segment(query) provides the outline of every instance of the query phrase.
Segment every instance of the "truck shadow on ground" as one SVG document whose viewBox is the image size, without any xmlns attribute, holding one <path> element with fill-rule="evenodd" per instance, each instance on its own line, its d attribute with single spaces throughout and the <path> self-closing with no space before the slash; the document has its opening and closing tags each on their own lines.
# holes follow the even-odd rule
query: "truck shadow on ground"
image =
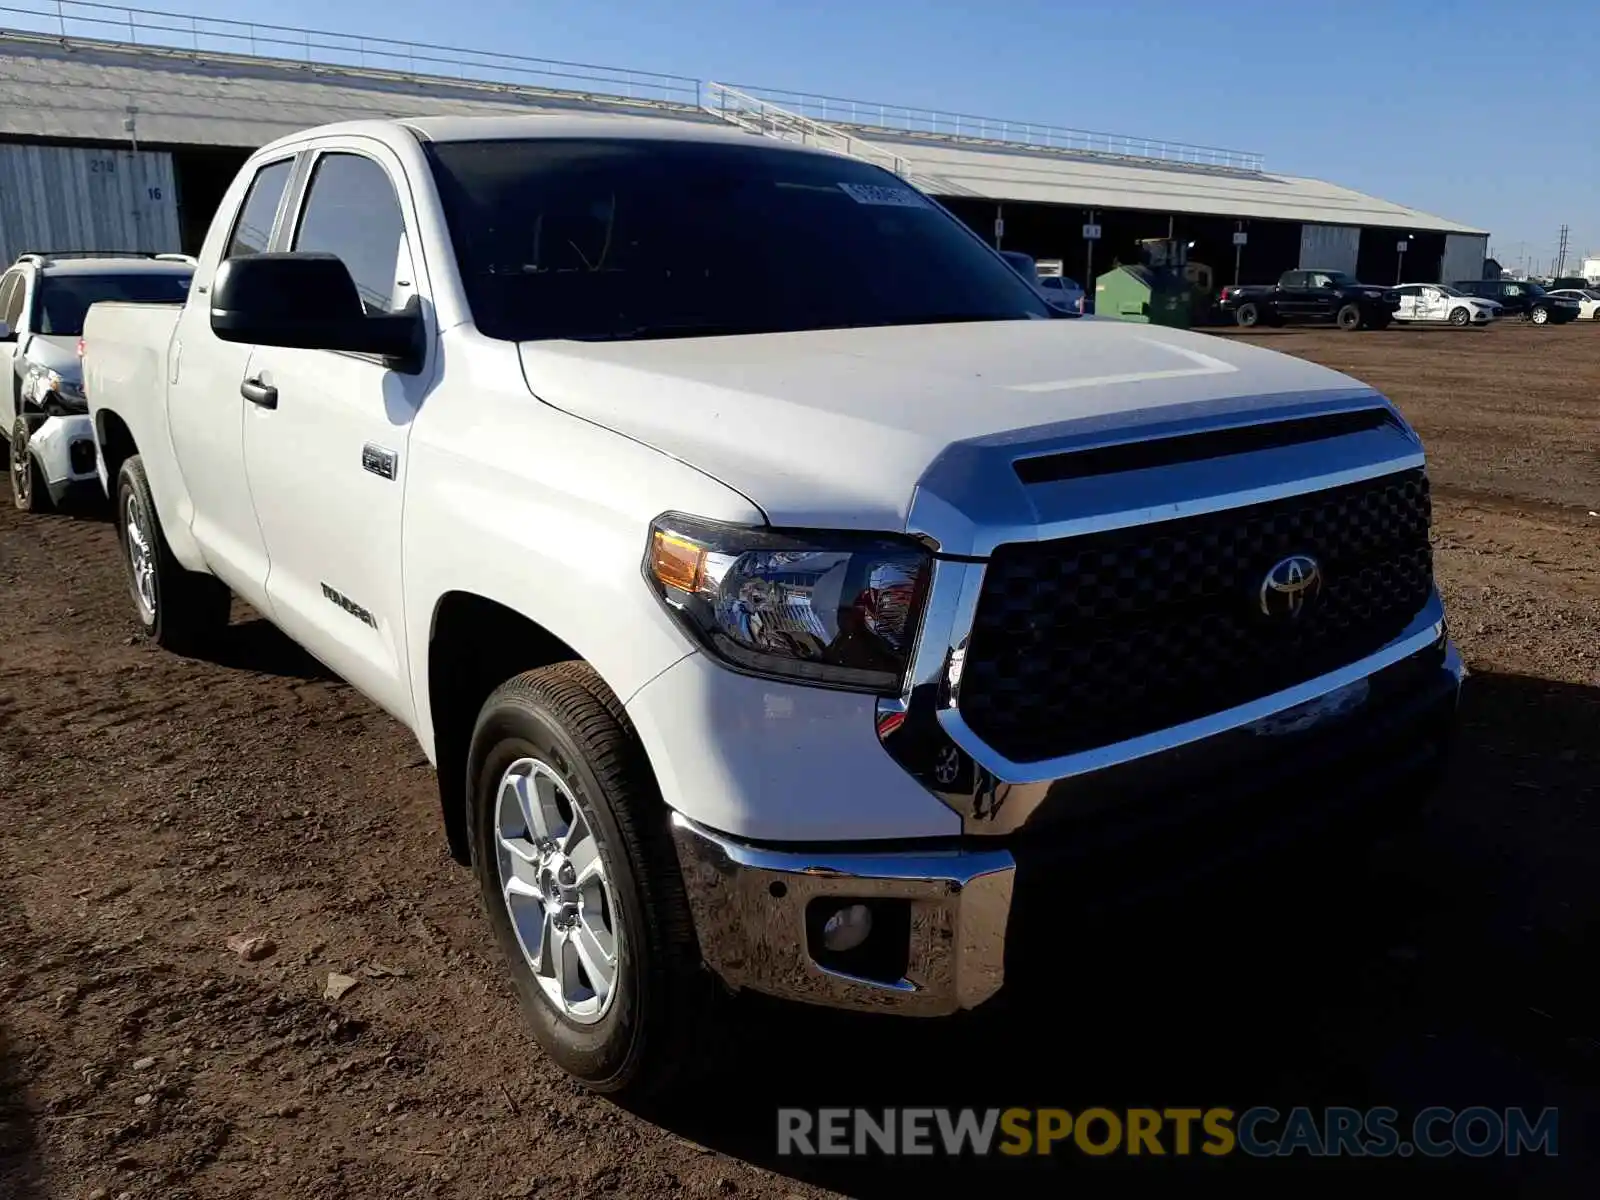
<svg viewBox="0 0 1600 1200">
<path fill-rule="evenodd" d="M 29 1200 L 40 1195 L 40 1167 L 34 1135 L 33 1123 L 9 1036 L 4 1026 L 0 1023 L 0 1195 L 17 1200 Z"/>
<path fill-rule="evenodd" d="M 1600 799 L 1600 689 L 1487 673 L 1468 681 L 1460 748 L 1451 772 L 1417 827 L 1350 856 L 1313 847 L 1112 926 L 1079 921 L 1063 910 L 1051 986 L 942 1024 L 854 1017 L 740 998 L 705 1083 L 650 1117 L 690 1139 L 788 1175 L 860 1197 L 969 1191 L 1010 1168 L 1148 1177 L 1319 1166 L 1308 1159 L 1089 1157 L 1068 1147 L 1047 1159 L 826 1159 L 777 1154 L 777 1109 L 791 1107 L 1147 1107 L 1393 1106 L 1407 1119 L 1428 1105 L 1561 1108 L 1560 1158 L 1411 1159 L 1407 1164 L 1499 1186 L 1595 1178 L 1600 993 L 1585 946 L 1600 930 L 1600 897 L 1591 882 L 1600 863 L 1600 832 L 1582 813 Z M 1348 1159 L 1319 1167 L 1398 1169 L 1401 1159 Z"/>
<path fill-rule="evenodd" d="M 235 600 L 233 622 L 205 647 L 203 658 L 221 667 L 291 678 L 329 682 L 338 678 L 318 660 L 243 602 Z"/>
<path fill-rule="evenodd" d="M 10 1200 L 31 1200 L 42 1195 L 42 1170 L 33 1115 L 18 1049 L 6 1022 L 6 1004 L 28 984 L 24 963 L 31 948 L 18 900 L 0 887 L 0 953 L 12 973 L 0 973 L 0 1196 Z"/>
</svg>

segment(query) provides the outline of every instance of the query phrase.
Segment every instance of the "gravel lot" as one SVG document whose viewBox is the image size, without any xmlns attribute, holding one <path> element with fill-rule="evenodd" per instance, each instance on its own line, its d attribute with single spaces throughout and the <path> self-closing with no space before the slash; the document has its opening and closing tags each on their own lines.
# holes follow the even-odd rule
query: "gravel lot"
<svg viewBox="0 0 1600 1200">
<path fill-rule="evenodd" d="M 1130 932 L 1113 951 L 1082 952 L 1065 928 L 1055 995 L 941 1028 L 799 1013 L 756 1001 L 732 1006 L 706 1083 L 662 1111 L 636 1115 L 582 1094 L 546 1065 L 522 1030 L 467 873 L 446 861 L 430 770 L 409 735 L 244 609 L 214 661 L 181 660 L 134 642 L 112 529 L 97 512 L 27 520 L 0 510 L 0 1197 L 71 1198 L 706 1195 L 775 1197 L 971 1190 L 997 1165 L 875 1168 L 776 1159 L 772 1135 L 777 1104 L 1317 1105 L 1559 1105 L 1560 1159 L 1453 1161 L 1440 1168 L 1540 1194 L 1595 1194 L 1600 1064 L 1600 817 L 1600 328 L 1509 326 L 1482 331 L 1258 332 L 1249 339 L 1348 371 L 1391 394 L 1427 438 L 1435 484 L 1438 564 L 1456 633 L 1472 667 L 1461 754 L 1419 831 L 1279 886 Z M 1057 1169 L 1160 1175 L 1179 1167 L 1272 1171 L 1272 1163 L 1069 1158 Z M 228 944 L 243 935 L 270 939 L 272 951 L 250 962 Z M 337 1001 L 322 995 L 333 972 L 359 981 Z"/>
</svg>

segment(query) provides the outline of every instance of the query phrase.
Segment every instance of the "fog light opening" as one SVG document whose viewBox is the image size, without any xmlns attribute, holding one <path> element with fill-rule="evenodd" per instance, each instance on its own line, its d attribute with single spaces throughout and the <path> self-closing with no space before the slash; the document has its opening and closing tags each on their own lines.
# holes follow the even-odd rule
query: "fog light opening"
<svg viewBox="0 0 1600 1200">
<path fill-rule="evenodd" d="M 827 950 L 836 953 L 847 953 L 862 945 L 872 932 L 872 914 L 864 904 L 854 903 L 839 908 L 824 921 L 822 937 L 823 944 Z"/>
</svg>

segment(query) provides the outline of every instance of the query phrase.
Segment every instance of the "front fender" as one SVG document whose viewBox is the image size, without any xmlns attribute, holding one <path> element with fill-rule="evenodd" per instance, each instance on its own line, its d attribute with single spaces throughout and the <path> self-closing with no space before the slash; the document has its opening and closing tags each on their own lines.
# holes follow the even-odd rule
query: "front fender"
<svg viewBox="0 0 1600 1200">
<path fill-rule="evenodd" d="M 689 511 L 721 521 L 763 524 L 762 512 L 726 486 L 659 452 L 542 404 L 524 390 L 479 390 L 463 380 L 430 395 L 412 435 L 402 542 L 407 629 L 417 736 L 429 758 L 436 758 L 427 667 L 434 615 L 446 594 L 463 592 L 489 599 L 535 623 L 573 648 L 624 702 L 642 686 L 695 648 L 649 590 L 641 573 L 649 522 L 665 510 Z"/>
</svg>

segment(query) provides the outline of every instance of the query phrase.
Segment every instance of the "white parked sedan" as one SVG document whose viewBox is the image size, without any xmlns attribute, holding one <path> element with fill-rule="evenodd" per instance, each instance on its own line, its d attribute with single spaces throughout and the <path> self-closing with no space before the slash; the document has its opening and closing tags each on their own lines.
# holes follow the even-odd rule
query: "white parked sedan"
<svg viewBox="0 0 1600 1200">
<path fill-rule="evenodd" d="M 1600 289 L 1556 289 L 1549 295 L 1568 297 L 1578 301 L 1580 306 L 1579 319 L 1600 320 Z"/>
<path fill-rule="evenodd" d="M 1400 305 L 1394 316 L 1395 321 L 1420 322 L 1445 322 L 1460 327 L 1488 324 L 1498 317 L 1500 306 L 1498 302 L 1468 295 L 1446 284 L 1413 284 L 1400 284 L 1395 290 L 1399 293 Z"/>
</svg>

